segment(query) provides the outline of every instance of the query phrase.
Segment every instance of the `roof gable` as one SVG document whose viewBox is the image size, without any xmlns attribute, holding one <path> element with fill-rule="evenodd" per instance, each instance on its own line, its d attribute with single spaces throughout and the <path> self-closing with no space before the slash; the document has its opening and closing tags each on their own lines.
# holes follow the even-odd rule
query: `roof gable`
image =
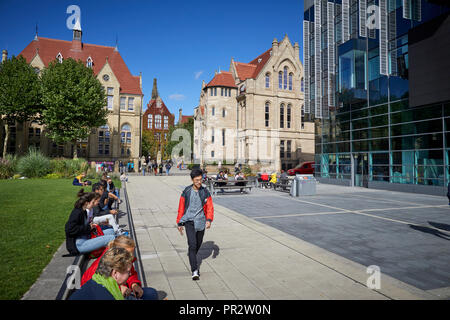
<svg viewBox="0 0 450 320">
<path fill-rule="evenodd" d="M 126 93 L 142 95 L 142 91 L 140 85 L 139 76 L 136 77 L 131 74 L 120 54 L 114 47 L 110 47 L 83 43 L 80 50 L 73 49 L 73 41 L 53 39 L 38 37 L 37 40 L 33 40 L 20 54 L 30 63 L 37 53 L 45 66 L 48 67 L 49 63 L 55 60 L 58 54 L 61 53 L 63 59 L 72 58 L 76 60 L 81 60 L 84 64 L 90 56 L 93 61 L 92 68 L 96 77 L 101 70 L 108 59 L 110 65 L 113 72 L 116 76 L 120 84 L 121 89 L 121 93 Z"/>
</svg>

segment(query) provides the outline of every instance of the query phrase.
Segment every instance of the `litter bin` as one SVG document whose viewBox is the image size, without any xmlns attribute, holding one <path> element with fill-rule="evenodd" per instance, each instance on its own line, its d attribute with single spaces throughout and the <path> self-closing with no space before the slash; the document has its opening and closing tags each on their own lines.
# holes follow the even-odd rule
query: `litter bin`
<svg viewBox="0 0 450 320">
<path fill-rule="evenodd" d="M 316 180 L 313 175 L 296 175 L 297 184 L 296 187 L 296 196 L 300 196 L 315 195 L 316 193 Z"/>
<path fill-rule="evenodd" d="M 295 178 L 294 176 L 294 178 L 291 182 L 290 190 L 290 194 L 291 196 L 296 197 L 298 196 L 297 192 L 298 186 L 298 181 L 297 176 L 298 176 L 297 174 Z"/>
</svg>

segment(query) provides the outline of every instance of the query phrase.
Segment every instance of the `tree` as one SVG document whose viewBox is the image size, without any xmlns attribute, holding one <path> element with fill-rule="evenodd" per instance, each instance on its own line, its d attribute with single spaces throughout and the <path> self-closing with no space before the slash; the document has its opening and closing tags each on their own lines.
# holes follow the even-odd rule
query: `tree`
<svg viewBox="0 0 450 320">
<path fill-rule="evenodd" d="M 142 152 L 145 157 L 149 156 L 149 154 L 152 159 L 156 159 L 156 158 L 158 151 L 158 142 L 155 138 L 152 132 L 147 130 L 143 130 L 142 139 Z"/>
<path fill-rule="evenodd" d="M 106 124 L 108 111 L 105 107 L 107 103 L 104 90 L 101 84 L 95 76 L 93 70 L 85 66 L 83 62 L 67 58 L 61 63 L 58 61 L 51 62 L 47 68 L 43 70 L 41 79 L 42 83 L 42 102 L 45 106 L 42 122 L 46 125 L 47 136 L 57 143 L 73 142 L 74 146 L 74 158 L 77 158 L 77 141 L 88 137 L 92 128 L 96 128 Z"/>
<path fill-rule="evenodd" d="M 0 115 L 3 123 L 4 129 L 3 157 L 6 156 L 9 134 L 9 125 L 16 121 L 23 122 L 34 119 L 38 119 L 42 112 L 40 84 L 38 75 L 22 56 L 16 57 L 12 55 L 12 58 L 5 61 L 0 64 Z"/>
<path fill-rule="evenodd" d="M 178 129 L 184 129 L 188 131 L 191 138 L 190 142 L 191 158 L 190 160 L 192 160 L 193 145 L 194 135 L 193 136 L 194 130 L 194 122 L 193 118 L 189 118 L 188 122 L 180 124 L 175 125 L 177 126 L 171 127 L 169 128 L 168 141 L 166 148 L 165 147 L 166 156 L 170 158 L 171 157 L 173 148 L 178 144 L 179 144 L 182 139 L 180 137 L 179 141 L 172 141 L 172 136 L 174 131 Z M 181 152 L 180 156 L 184 155 Z"/>
</svg>

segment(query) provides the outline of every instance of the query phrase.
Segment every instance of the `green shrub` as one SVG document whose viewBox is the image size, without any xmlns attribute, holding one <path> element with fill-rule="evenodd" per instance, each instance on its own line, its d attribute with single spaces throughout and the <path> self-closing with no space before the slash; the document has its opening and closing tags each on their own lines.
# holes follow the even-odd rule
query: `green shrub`
<svg viewBox="0 0 450 320">
<path fill-rule="evenodd" d="M 17 169 L 17 157 L 12 155 L 6 155 L 6 157 L 4 158 L 0 158 L 0 179 L 7 179 L 12 177 L 16 171 Z"/>
<path fill-rule="evenodd" d="M 242 172 L 245 174 L 243 175 L 250 176 L 252 175 L 252 171 L 250 167 L 246 165 L 246 167 L 245 165 L 242 169 Z"/>
<path fill-rule="evenodd" d="M 87 161 L 81 158 L 75 159 L 67 159 L 62 158 L 58 159 L 50 160 L 51 164 L 51 172 L 59 174 L 62 177 L 67 178 L 75 176 L 83 172 L 87 172 L 89 168 L 89 165 Z"/>
<path fill-rule="evenodd" d="M 42 178 L 46 179 L 60 179 L 62 178 L 60 174 L 56 173 L 50 173 L 48 174 Z"/>
<path fill-rule="evenodd" d="M 30 148 L 28 154 L 20 158 L 17 165 L 17 169 L 19 173 L 29 178 L 42 177 L 49 173 L 51 169 L 50 160 L 46 157 L 39 151 L 34 148 Z"/>
</svg>

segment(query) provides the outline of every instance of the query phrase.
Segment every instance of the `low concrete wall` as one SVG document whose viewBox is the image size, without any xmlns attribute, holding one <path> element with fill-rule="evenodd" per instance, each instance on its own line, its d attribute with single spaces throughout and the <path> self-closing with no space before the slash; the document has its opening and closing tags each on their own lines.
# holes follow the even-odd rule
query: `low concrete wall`
<svg viewBox="0 0 450 320">
<path fill-rule="evenodd" d="M 320 183 L 336 185 L 343 186 L 351 186 L 351 180 L 332 179 L 328 178 L 319 177 L 315 177 L 316 180 Z"/>
</svg>

